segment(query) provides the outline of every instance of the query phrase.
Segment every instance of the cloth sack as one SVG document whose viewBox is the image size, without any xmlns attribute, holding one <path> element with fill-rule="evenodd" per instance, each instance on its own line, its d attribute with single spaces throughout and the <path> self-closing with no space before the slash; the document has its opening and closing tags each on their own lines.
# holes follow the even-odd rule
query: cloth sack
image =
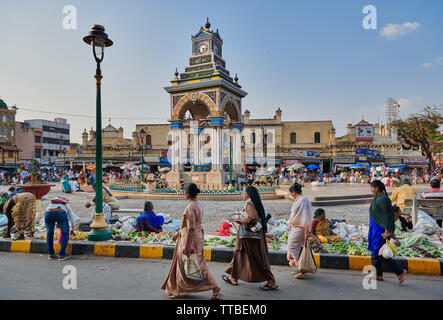
<svg viewBox="0 0 443 320">
<path fill-rule="evenodd" d="M 186 278 L 190 279 L 191 280 L 202 282 L 203 281 L 203 277 L 197 261 L 197 254 L 192 254 L 188 256 L 186 255 L 182 255 L 183 262 L 185 273 Z"/>
<path fill-rule="evenodd" d="M 317 269 L 312 251 L 311 250 L 310 242 L 309 241 L 305 241 L 305 245 L 303 248 L 298 261 L 298 265 L 299 272 L 304 273 L 314 273 L 318 270 Z"/>
</svg>

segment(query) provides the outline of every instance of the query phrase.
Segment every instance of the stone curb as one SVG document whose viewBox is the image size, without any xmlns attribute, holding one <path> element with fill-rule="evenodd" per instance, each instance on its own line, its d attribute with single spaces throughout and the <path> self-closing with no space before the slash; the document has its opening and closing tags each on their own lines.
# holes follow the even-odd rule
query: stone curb
<svg viewBox="0 0 443 320">
<path fill-rule="evenodd" d="M 69 242 L 67 249 L 67 253 L 74 255 L 88 255 L 118 257 L 135 258 L 166 259 L 172 259 L 175 250 L 175 246 L 159 244 L 143 244 L 124 242 L 111 242 L 107 241 L 101 242 L 79 241 L 74 240 Z M 371 257 L 365 256 L 331 255 L 333 254 L 313 254 L 317 267 L 327 269 L 350 270 L 362 271 L 366 265 L 371 265 Z M 443 276 L 443 259 L 431 259 L 396 257 L 394 259 L 406 270 L 411 274 L 426 275 Z M 48 254 L 46 240 L 23 240 L 13 241 L 6 239 L 0 239 L 0 252 L 14 252 Z M 233 256 L 233 249 L 215 248 L 205 247 L 204 251 L 205 259 L 209 261 L 229 263 Z M 286 258 L 286 252 L 269 250 L 271 265 L 277 265 L 288 266 Z M 60 245 L 54 242 L 54 248 L 56 253 L 59 251 Z M 392 272 L 389 266 L 385 265 L 383 272 Z"/>
</svg>

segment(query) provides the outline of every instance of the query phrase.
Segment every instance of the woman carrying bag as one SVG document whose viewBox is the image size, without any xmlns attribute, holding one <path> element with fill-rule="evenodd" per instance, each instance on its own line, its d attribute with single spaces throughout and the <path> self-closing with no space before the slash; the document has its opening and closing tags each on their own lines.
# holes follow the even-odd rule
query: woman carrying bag
<svg viewBox="0 0 443 320">
<path fill-rule="evenodd" d="M 395 217 L 391 201 L 387 194 L 385 186 L 380 180 L 375 180 L 370 183 L 371 191 L 375 196 L 371 203 L 369 210 L 370 218 L 368 237 L 368 250 L 372 252 L 372 262 L 376 269 L 377 280 L 383 281 L 383 273 L 382 268 L 385 263 L 389 265 L 397 275 L 398 283 L 400 285 L 404 281 L 407 271 L 403 269 L 391 258 L 385 259 L 379 252 L 381 247 L 385 244 L 387 239 L 392 238 L 398 247 L 400 244 L 394 235 L 395 225 Z"/>
<path fill-rule="evenodd" d="M 186 188 L 185 196 L 189 203 L 184 212 L 181 227 L 178 233 L 174 235 L 173 240 L 177 242 L 173 257 L 170 271 L 161 288 L 165 290 L 169 298 L 173 299 L 187 296 L 188 294 L 213 290 L 213 294 L 209 299 L 216 300 L 225 295 L 220 294 L 221 287 L 219 287 L 210 273 L 205 261 L 204 250 L 204 232 L 202 226 L 203 211 L 201 206 L 197 199 L 197 195 L 200 191 L 195 183 L 189 183 Z"/>
<path fill-rule="evenodd" d="M 270 269 L 270 260 L 265 235 L 267 231 L 267 227 L 264 209 L 257 189 L 253 186 L 249 186 L 244 189 L 243 197 L 246 202 L 244 210 L 246 218 L 237 218 L 233 221 L 239 224 L 233 258 L 225 271 L 231 276 L 222 275 L 223 280 L 233 285 L 238 285 L 238 279 L 246 282 L 255 283 L 267 281 L 266 285 L 259 287 L 263 290 L 274 290 L 278 288 L 276 284 L 275 279 Z"/>
<path fill-rule="evenodd" d="M 300 184 L 295 183 L 289 188 L 290 193 L 295 200 L 294 201 L 291 210 L 291 214 L 288 221 L 289 225 L 288 244 L 288 250 L 287 257 L 290 266 L 298 268 L 300 272 L 293 272 L 294 278 L 299 279 L 304 277 L 306 273 L 300 271 L 299 260 L 300 257 L 310 233 L 310 226 L 312 222 L 311 205 L 310 201 L 302 195 L 302 188 Z"/>
</svg>

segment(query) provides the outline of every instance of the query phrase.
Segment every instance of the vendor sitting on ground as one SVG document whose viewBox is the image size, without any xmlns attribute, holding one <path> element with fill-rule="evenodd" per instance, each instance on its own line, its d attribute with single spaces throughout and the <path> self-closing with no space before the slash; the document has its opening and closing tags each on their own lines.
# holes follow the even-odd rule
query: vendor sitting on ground
<svg viewBox="0 0 443 320">
<path fill-rule="evenodd" d="M 11 187 L 8 189 L 9 193 L 9 197 L 13 197 L 19 193 L 23 193 L 23 190 L 20 188 Z"/>
<path fill-rule="evenodd" d="M 69 184 L 68 176 L 66 175 L 64 176 L 63 176 L 61 184 L 62 190 L 62 192 L 66 193 L 70 193 L 72 192 L 70 182 Z"/>
<path fill-rule="evenodd" d="M 311 232 L 313 236 L 323 243 L 341 242 L 344 240 L 339 236 L 335 235 L 331 233 L 333 225 L 331 221 L 326 218 L 325 210 L 319 207 L 314 213 L 314 218 L 311 224 Z"/>
<path fill-rule="evenodd" d="M 402 211 L 399 206 L 393 206 L 393 209 L 395 218 L 395 222 L 396 226 L 399 222 L 401 226 L 401 231 L 402 231 L 406 232 L 413 229 L 412 216 L 408 215 L 407 218 L 402 217 Z"/>
<path fill-rule="evenodd" d="M 34 235 L 34 221 L 36 213 L 36 201 L 35 196 L 31 193 L 26 192 L 26 193 L 17 193 L 14 197 L 12 197 L 7 201 L 0 204 L 0 211 L 5 213 L 8 220 L 8 224 L 6 232 L 6 236 L 8 239 L 11 235 L 11 230 L 14 225 L 19 233 L 17 240 L 25 240 L 25 232 L 29 232 L 29 234 L 32 238 Z"/>
<path fill-rule="evenodd" d="M 109 224 L 110 223 L 110 219 L 112 215 L 112 209 L 107 203 L 103 201 L 103 212 L 105 221 Z M 85 207 L 88 208 L 93 207 L 90 220 L 91 219 L 93 222 L 95 215 L 95 202 L 96 198 L 94 197 L 92 201 L 92 202 L 86 204 Z"/>
<path fill-rule="evenodd" d="M 103 201 L 109 205 L 112 209 L 113 210 L 119 210 L 119 203 L 117 199 L 113 196 L 107 188 L 103 187 L 102 190 Z M 95 192 L 95 184 L 92 185 L 94 190 Z"/>
<path fill-rule="evenodd" d="M 162 226 L 164 223 L 164 217 L 160 215 L 156 215 L 153 211 L 154 207 L 151 201 L 146 201 L 144 206 L 144 210 L 136 220 L 135 228 L 137 232 L 153 232 L 158 233 L 162 232 Z"/>
</svg>

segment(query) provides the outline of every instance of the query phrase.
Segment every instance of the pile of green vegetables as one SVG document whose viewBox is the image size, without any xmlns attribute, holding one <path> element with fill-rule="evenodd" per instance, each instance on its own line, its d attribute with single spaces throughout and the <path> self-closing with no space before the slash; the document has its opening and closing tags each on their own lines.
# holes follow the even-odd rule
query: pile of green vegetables
<svg viewBox="0 0 443 320">
<path fill-rule="evenodd" d="M 212 237 L 214 238 L 206 239 L 204 241 L 204 246 L 219 246 L 219 245 L 231 248 L 235 247 L 236 238 L 232 238 L 231 240 L 227 240 L 221 239 L 217 237 Z"/>
<path fill-rule="evenodd" d="M 126 235 L 120 230 L 112 229 L 111 234 L 111 239 L 118 241 L 130 241 L 140 243 L 160 243 L 171 244 L 176 243 L 172 241 L 173 232 L 163 233 L 165 232 L 155 233 L 151 233 L 145 232 L 144 236 L 141 232 L 133 231 Z"/>
<path fill-rule="evenodd" d="M 359 245 L 352 243 L 336 242 L 334 242 L 330 244 L 325 243 L 321 244 L 323 248 L 324 249 L 329 253 L 333 254 L 354 255 L 366 256 L 370 256 L 372 254 L 367 250 L 367 246 L 363 245 L 365 244 Z"/>
<path fill-rule="evenodd" d="M 282 245 L 279 241 L 275 240 L 272 240 L 270 244 L 270 246 L 272 250 L 276 250 L 276 251 L 280 250 Z"/>
</svg>

